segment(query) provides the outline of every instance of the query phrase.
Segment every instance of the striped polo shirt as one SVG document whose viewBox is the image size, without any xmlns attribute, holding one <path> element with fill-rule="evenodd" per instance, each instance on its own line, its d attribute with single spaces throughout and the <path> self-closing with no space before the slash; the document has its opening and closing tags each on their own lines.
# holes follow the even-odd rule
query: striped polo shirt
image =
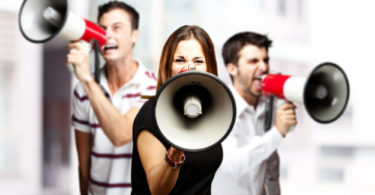
<svg viewBox="0 0 375 195">
<path fill-rule="evenodd" d="M 124 195 L 131 193 L 131 170 L 132 144 L 131 142 L 119 147 L 114 146 L 101 128 L 82 85 L 78 83 L 74 91 L 73 98 L 73 107 L 72 124 L 74 128 L 80 131 L 92 134 L 91 158 L 90 185 L 89 190 L 94 194 L 100 194 L 115 195 L 119 194 Z M 136 106 L 140 107 L 148 100 L 140 98 L 140 94 L 154 94 L 156 89 L 156 76 L 139 61 L 137 61 L 139 66 L 132 80 L 123 86 L 113 95 L 111 95 L 105 74 L 104 67 L 102 70 L 100 84 L 105 94 L 115 108 L 119 110 L 122 114 L 126 114 L 132 107 Z"/>
</svg>

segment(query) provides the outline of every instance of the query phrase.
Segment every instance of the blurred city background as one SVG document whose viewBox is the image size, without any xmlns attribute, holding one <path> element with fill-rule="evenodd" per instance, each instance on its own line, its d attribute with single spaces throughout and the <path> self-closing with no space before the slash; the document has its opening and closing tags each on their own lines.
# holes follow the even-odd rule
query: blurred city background
<svg viewBox="0 0 375 195">
<path fill-rule="evenodd" d="M 305 76 L 318 64 L 328 61 L 335 62 L 345 70 L 350 82 L 350 100 L 346 110 L 340 119 L 330 124 L 319 124 L 312 120 L 301 103 L 297 111 L 299 123 L 294 132 L 288 135 L 279 150 L 281 158 L 281 183 L 282 193 L 286 195 L 301 195 L 332 194 L 349 195 L 354 194 L 375 195 L 375 128 L 372 122 L 375 118 L 371 112 L 375 109 L 373 80 L 375 72 L 374 54 L 375 36 L 375 2 L 367 0 L 179 0 L 127 0 L 126 2 L 134 6 L 141 13 L 140 25 L 141 37 L 135 48 L 135 56 L 143 61 L 145 65 L 157 72 L 161 49 L 168 36 L 176 29 L 185 24 L 194 24 L 203 27 L 210 35 L 215 45 L 220 77 L 229 83 L 229 78 L 224 68 L 221 53 L 222 44 L 234 33 L 248 30 L 267 34 L 274 42 L 270 52 L 272 71 L 290 75 Z M 0 0 L 0 194 L 33 195 L 44 195 L 55 194 L 59 195 L 78 194 L 78 177 L 77 156 L 70 121 L 70 100 L 72 87 L 77 82 L 65 67 L 66 47 L 67 41 L 57 38 L 45 44 L 34 44 L 25 40 L 20 33 L 18 23 L 18 12 L 23 0 Z M 70 0 L 70 9 L 77 14 L 96 22 L 97 7 L 106 0 Z"/>
</svg>

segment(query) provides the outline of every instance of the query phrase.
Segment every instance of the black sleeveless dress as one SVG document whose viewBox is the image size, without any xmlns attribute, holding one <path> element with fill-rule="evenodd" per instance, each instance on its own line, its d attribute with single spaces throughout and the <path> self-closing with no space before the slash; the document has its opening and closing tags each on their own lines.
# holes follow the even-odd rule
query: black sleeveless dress
<svg viewBox="0 0 375 195">
<path fill-rule="evenodd" d="M 217 144 L 217 145 L 201 152 L 185 152 L 185 163 L 181 166 L 178 179 L 175 186 L 170 194 L 186 194 L 193 195 L 211 194 L 211 184 L 216 171 L 220 165 L 223 157 L 223 153 L 221 144 Z M 153 114 L 153 104 L 155 103 L 154 99 L 150 99 L 141 109 L 135 119 L 133 127 L 133 142 L 132 165 L 132 171 L 131 175 L 132 185 L 132 194 L 139 195 L 151 194 L 148 185 L 146 175 L 143 168 L 139 155 L 136 141 L 139 134 L 142 130 L 146 130 L 153 134 L 164 146 L 166 150 L 171 146 L 162 137 L 162 136 L 157 128 Z"/>
</svg>

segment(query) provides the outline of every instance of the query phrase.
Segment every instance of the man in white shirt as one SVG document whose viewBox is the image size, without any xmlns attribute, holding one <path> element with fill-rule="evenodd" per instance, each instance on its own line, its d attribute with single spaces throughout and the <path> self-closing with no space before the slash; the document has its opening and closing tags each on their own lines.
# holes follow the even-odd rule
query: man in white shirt
<svg viewBox="0 0 375 195">
<path fill-rule="evenodd" d="M 67 56 L 67 64 L 73 64 L 75 69 L 74 73 L 79 82 L 74 91 L 72 99 L 73 103 L 73 110 L 72 123 L 74 127 L 79 164 L 80 188 L 82 194 L 126 195 L 131 193 L 131 169 L 132 147 L 132 128 L 134 119 L 140 108 L 146 100 L 140 98 L 140 94 L 151 94 L 156 88 L 156 76 L 144 66 L 140 61 L 133 58 L 133 48 L 138 39 L 139 34 L 138 27 L 139 14 L 134 8 L 122 2 L 111 1 L 99 7 L 98 25 L 106 31 L 106 42 L 101 52 L 106 64 L 101 71 L 100 82 L 96 83 L 89 72 L 88 53 L 79 42 L 70 43 L 68 47 L 70 50 Z"/>
<path fill-rule="evenodd" d="M 276 112 L 275 121 L 269 130 L 265 130 L 265 119 L 266 101 L 261 91 L 261 77 L 269 72 L 269 61 L 268 50 L 272 43 L 267 36 L 252 32 L 243 32 L 234 35 L 227 40 L 223 47 L 222 53 L 226 67 L 231 77 L 233 83 L 230 87 L 235 99 L 237 110 L 237 115 L 235 124 L 233 130 L 222 144 L 224 156 L 223 161 L 215 175 L 212 185 L 212 195 L 224 194 L 239 195 L 262 195 L 266 194 L 275 195 L 280 194 L 279 179 L 279 158 L 276 149 L 289 131 L 290 127 L 297 124 L 295 112 L 295 106 L 289 102 L 284 103 Z"/>
</svg>

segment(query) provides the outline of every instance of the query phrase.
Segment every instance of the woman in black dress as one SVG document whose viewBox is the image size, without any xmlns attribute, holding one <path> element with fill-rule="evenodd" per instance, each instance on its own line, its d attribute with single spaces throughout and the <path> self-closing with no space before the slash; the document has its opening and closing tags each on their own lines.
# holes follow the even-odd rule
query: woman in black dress
<svg viewBox="0 0 375 195">
<path fill-rule="evenodd" d="M 156 126 L 152 110 L 155 99 L 151 98 L 140 110 L 134 122 L 133 129 L 133 146 L 132 169 L 132 194 L 202 194 L 210 194 L 211 183 L 215 173 L 219 166 L 222 160 L 222 148 L 220 143 L 206 150 L 199 152 L 184 152 L 173 147 L 163 138 Z M 193 67 L 197 70 L 211 73 L 217 76 L 217 66 L 213 44 L 208 34 L 201 28 L 197 26 L 182 26 L 171 34 L 164 46 L 161 56 L 158 77 L 158 90 L 166 80 L 180 72 Z"/>
</svg>

